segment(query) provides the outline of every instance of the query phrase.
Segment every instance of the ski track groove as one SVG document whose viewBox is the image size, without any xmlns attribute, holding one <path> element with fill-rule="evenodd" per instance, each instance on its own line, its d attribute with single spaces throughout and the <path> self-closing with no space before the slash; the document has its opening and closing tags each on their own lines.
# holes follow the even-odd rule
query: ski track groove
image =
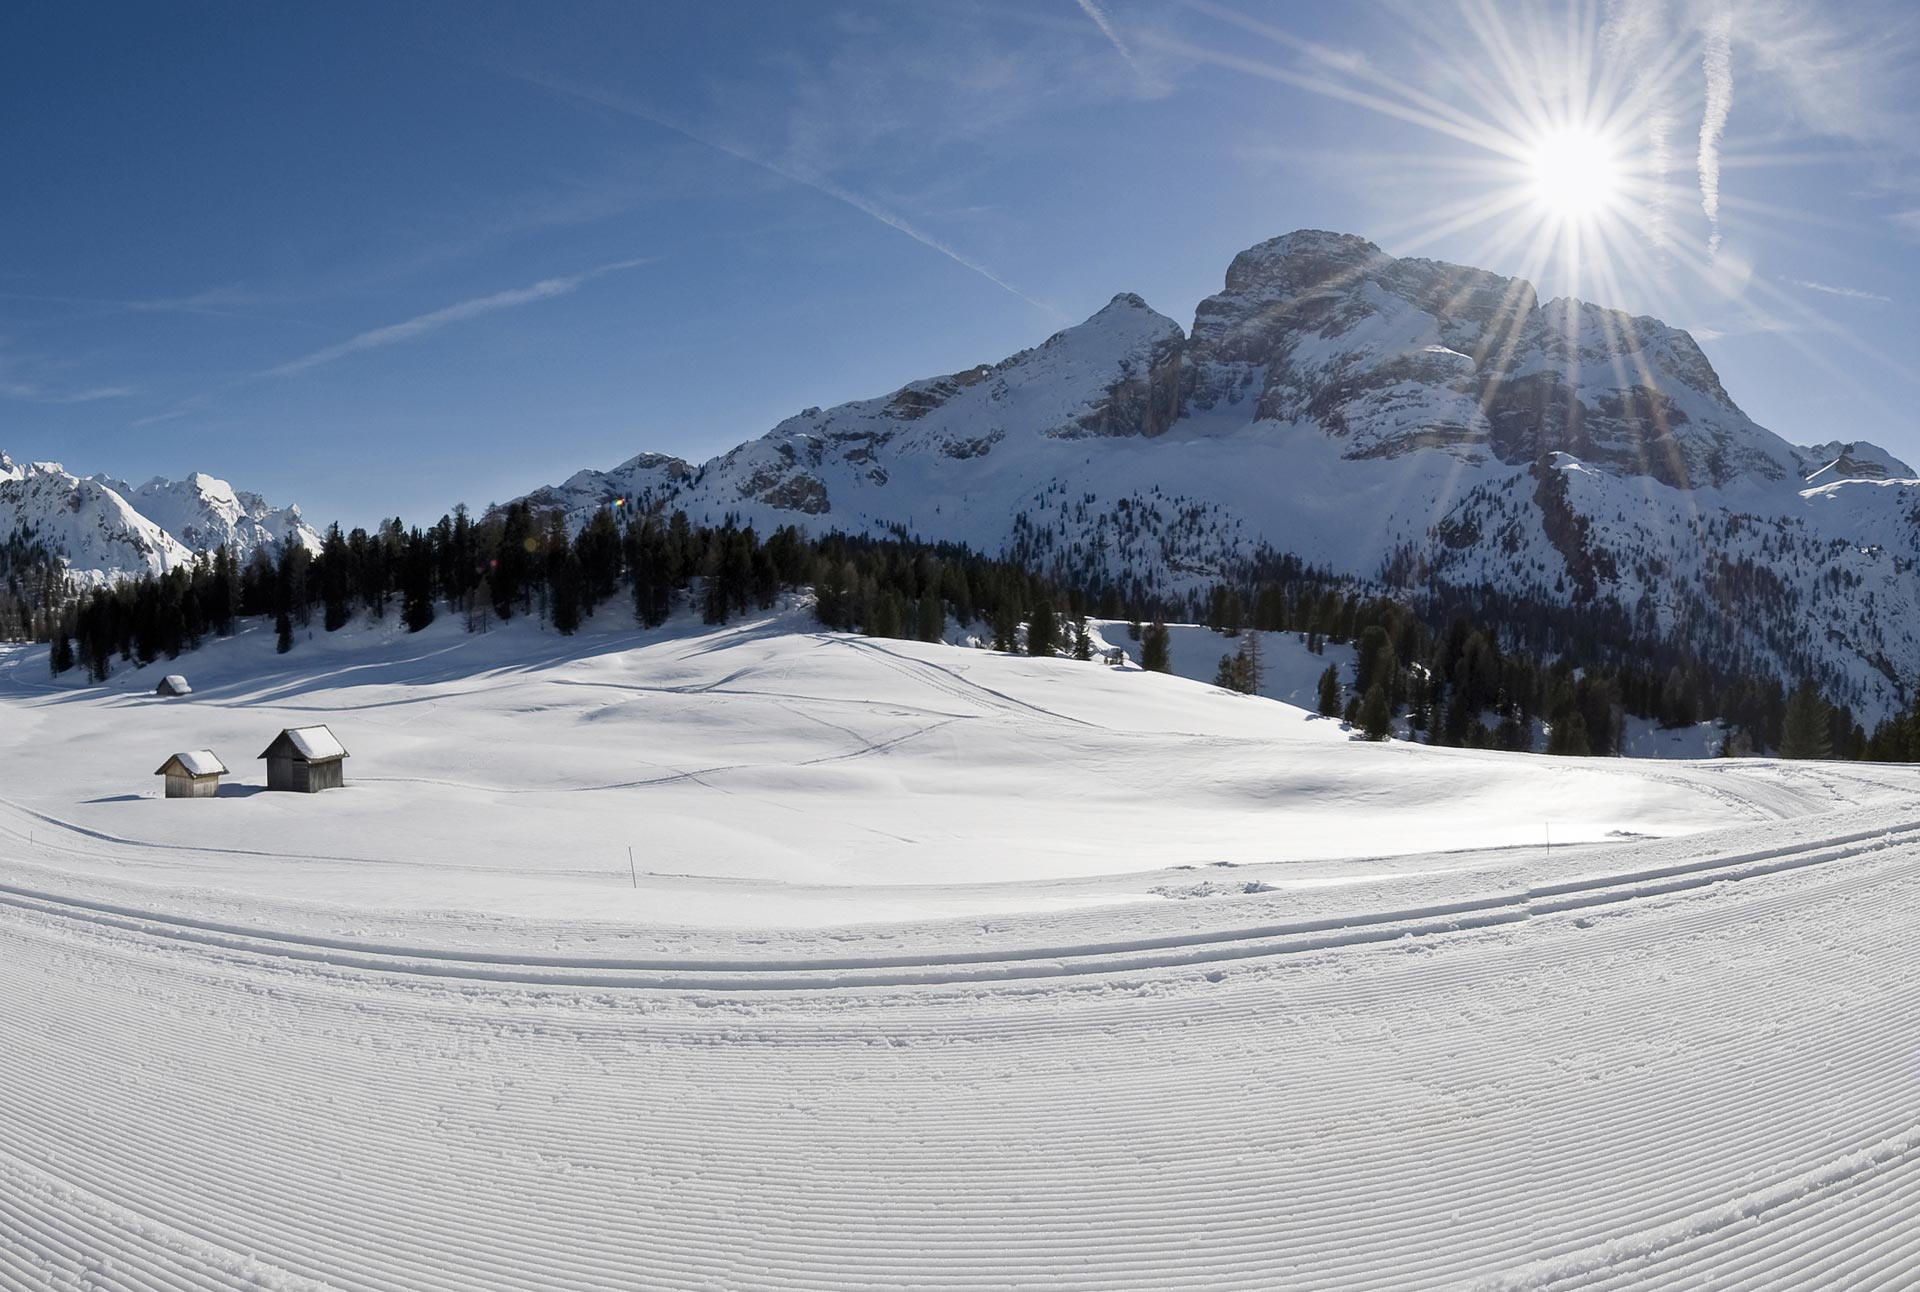
<svg viewBox="0 0 1920 1292">
<path fill-rule="evenodd" d="M 1790 845 L 1545 884 L 1427 907 L 1085 944 L 807 959 L 755 958 L 602 958 L 534 955 L 406 946 L 281 932 L 171 915 L 0 883 L 0 904 L 159 938 L 359 970 L 547 986 L 727 991 L 925 985 L 1129 972 L 1313 952 L 1490 929 L 1546 915 L 1586 910 L 1789 870 L 1831 864 L 1914 840 L 1920 823 L 1836 836 L 1812 846 Z"/>
<path fill-rule="evenodd" d="M 1484 913 L 1519 915 L 1485 929 L 1240 956 L 1250 931 L 1226 927 L 1174 940 L 1191 963 L 1112 965 L 1125 937 L 1081 951 L 1074 973 L 1035 980 L 885 976 L 908 958 L 869 957 L 872 976 L 823 990 L 774 956 L 741 976 L 779 990 L 480 980 L 483 953 L 437 954 L 441 976 L 338 963 L 321 939 L 221 928 L 7 889 L 0 943 L 0 1287 L 418 1292 L 448 1289 L 1306 1288 L 1911 1287 L 1919 1264 L 1920 1150 L 1910 1039 L 1920 1027 L 1920 969 L 1905 949 L 1920 887 L 1918 823 L 1492 893 Z M 946 958 L 945 970 L 1049 964 L 1061 949 L 1011 947 Z"/>
</svg>

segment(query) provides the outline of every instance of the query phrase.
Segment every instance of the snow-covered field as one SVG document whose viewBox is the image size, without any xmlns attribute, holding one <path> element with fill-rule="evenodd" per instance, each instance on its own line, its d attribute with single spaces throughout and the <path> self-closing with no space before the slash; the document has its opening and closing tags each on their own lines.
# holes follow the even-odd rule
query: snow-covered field
<svg viewBox="0 0 1920 1292">
<path fill-rule="evenodd" d="M 637 1288 L 1912 1287 L 1920 1277 L 1920 799 L 1913 769 L 1741 761 L 1558 760 L 1363 742 L 1299 709 L 1135 670 L 819 633 L 792 612 L 722 629 L 595 630 L 564 640 L 523 624 L 471 637 L 446 620 L 417 637 L 361 626 L 277 656 L 259 631 L 182 658 L 192 698 L 151 696 L 160 669 L 127 670 L 100 691 L 48 684 L 43 649 L 0 658 L 0 1288 Z M 266 795 L 258 754 L 282 727 L 326 722 L 349 749 L 346 790 Z M 153 770 L 173 751 L 201 747 L 235 770 L 217 799 L 163 800 Z M 1180 629 L 1174 651 L 1212 650 L 1222 639 Z"/>
</svg>

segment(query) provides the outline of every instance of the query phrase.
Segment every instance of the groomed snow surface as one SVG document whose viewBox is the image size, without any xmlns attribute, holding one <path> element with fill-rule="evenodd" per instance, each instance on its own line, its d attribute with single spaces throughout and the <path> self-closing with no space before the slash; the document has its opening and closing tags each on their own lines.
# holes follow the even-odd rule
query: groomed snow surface
<svg viewBox="0 0 1920 1292">
<path fill-rule="evenodd" d="M 0 1289 L 1910 1288 L 1920 1283 L 1920 780 L 1914 769 L 1748 761 L 1560 760 L 1365 742 L 1294 707 L 1130 669 L 819 633 L 794 611 L 725 628 L 597 629 L 563 640 L 522 622 L 474 636 L 445 620 L 415 638 L 378 624 L 303 641 L 286 657 L 258 630 L 196 653 L 192 700 L 168 702 L 133 668 L 97 691 L 47 683 L 44 647 L 0 659 Z M 268 795 L 251 754 L 283 729 L 324 724 L 352 751 L 344 790 Z M 163 799 L 150 769 L 173 751 L 205 748 L 239 769 L 212 799 Z M 1333 656 L 1283 662 L 1273 679 L 1310 678 Z M 1228 647 L 1195 629 L 1175 634 L 1180 652 Z"/>
</svg>

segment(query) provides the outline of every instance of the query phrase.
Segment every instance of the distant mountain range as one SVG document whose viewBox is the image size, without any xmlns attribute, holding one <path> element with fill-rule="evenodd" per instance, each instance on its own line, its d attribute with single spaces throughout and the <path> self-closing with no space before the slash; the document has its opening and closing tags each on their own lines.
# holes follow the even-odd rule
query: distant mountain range
<svg viewBox="0 0 1920 1292">
<path fill-rule="evenodd" d="M 272 508 L 257 494 L 234 490 L 227 482 L 197 472 L 178 482 L 156 478 L 136 487 L 103 475 L 77 477 L 56 463 L 19 464 L 0 452 L 0 538 L 39 544 L 66 562 L 71 579 L 83 586 L 178 568 L 225 543 L 243 564 L 257 550 L 290 539 L 317 552 L 320 537 L 304 520 L 298 507 Z"/>
<path fill-rule="evenodd" d="M 703 466 L 652 453 L 527 495 L 580 520 L 611 502 L 684 508 L 697 518 L 875 533 L 894 531 L 1020 556 L 1071 577 L 1172 595 L 1204 587 L 1264 553 L 1285 553 L 1387 586 L 1492 590 L 1527 603 L 1611 606 L 1640 628 L 1788 676 L 1812 675 L 1864 715 L 1886 713 L 1920 671 L 1920 485 L 1910 467 L 1875 445 L 1848 439 L 1797 447 L 1755 423 L 1738 408 L 1691 336 L 1664 323 L 1565 298 L 1542 303 L 1528 282 L 1440 261 L 1393 258 L 1358 236 L 1300 230 L 1235 256 L 1221 292 L 1200 303 L 1190 331 L 1124 292 L 1086 321 L 1009 358 L 828 409 L 810 408 Z"/>
</svg>

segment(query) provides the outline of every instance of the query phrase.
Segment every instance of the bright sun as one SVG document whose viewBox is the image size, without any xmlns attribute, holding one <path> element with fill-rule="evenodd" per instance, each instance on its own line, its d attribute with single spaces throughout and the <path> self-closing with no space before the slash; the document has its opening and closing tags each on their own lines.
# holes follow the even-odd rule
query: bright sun
<svg viewBox="0 0 1920 1292">
<path fill-rule="evenodd" d="M 1595 131 L 1577 128 L 1561 128 L 1542 136 L 1527 155 L 1526 169 L 1531 197 L 1548 215 L 1564 221 L 1591 221 L 1613 208 L 1621 196 L 1621 174 L 1611 142 Z"/>
</svg>

